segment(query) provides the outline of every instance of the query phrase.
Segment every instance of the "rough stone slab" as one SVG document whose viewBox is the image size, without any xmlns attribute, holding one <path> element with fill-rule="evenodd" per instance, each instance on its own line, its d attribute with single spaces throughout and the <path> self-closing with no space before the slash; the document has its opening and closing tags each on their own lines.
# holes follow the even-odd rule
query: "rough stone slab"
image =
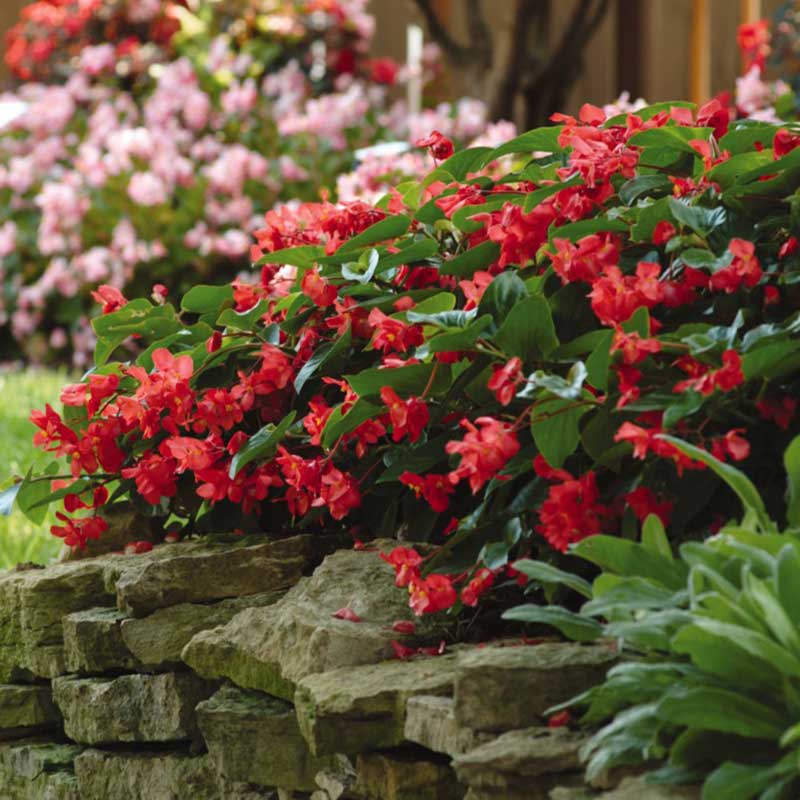
<svg viewBox="0 0 800 800">
<path fill-rule="evenodd" d="M 334 765 L 331 758 L 312 758 L 307 744 L 300 732 L 293 706 L 287 702 L 258 692 L 230 687 L 224 687 L 197 707 L 198 724 L 211 756 L 221 776 L 230 781 L 309 791 L 317 788 L 314 778 L 318 772 Z"/>
<path fill-rule="evenodd" d="M 244 687 L 257 689 L 291 700 L 297 682 L 309 675 L 342 667 L 376 663 L 392 657 L 391 641 L 405 638 L 391 629 L 393 621 L 412 619 L 406 592 L 394 586 L 393 569 L 379 557 L 378 548 L 390 549 L 397 543 L 383 541 L 372 551 L 339 551 L 327 557 L 310 578 L 301 582 L 272 608 L 246 610 L 234 617 L 227 625 L 198 634 L 186 647 L 182 657 L 195 671 L 207 677 L 225 677 Z M 349 606 L 361 619 L 359 623 L 333 618 L 332 613 Z M 431 621 L 417 621 L 419 635 L 430 634 Z"/>
<path fill-rule="evenodd" d="M 81 747 L 74 745 L 49 743 L 36 740 L 29 740 L 10 743 L 0 744 L 0 798 L 11 800 L 81 800 L 73 770 L 73 761 L 81 751 Z"/>
<path fill-rule="evenodd" d="M 454 759 L 453 765 L 460 780 L 471 788 L 477 797 L 546 799 L 549 791 L 560 784 L 567 783 L 580 777 L 579 751 L 586 738 L 563 728 L 551 729 L 538 727 L 508 732 Z"/>
<path fill-rule="evenodd" d="M 126 649 L 145 670 L 173 669 L 182 664 L 181 653 L 185 645 L 199 632 L 224 624 L 245 608 L 270 606 L 282 597 L 284 593 L 274 592 L 246 596 L 241 598 L 225 600 L 209 605 L 186 603 L 158 610 L 146 617 L 140 618 L 126 618 L 121 613 L 121 638 Z"/>
<path fill-rule="evenodd" d="M 169 752 L 160 753 L 146 752 L 107 752 L 89 749 L 75 759 L 75 772 L 82 800 L 224 800 L 213 767 L 208 756 L 193 757 L 183 753 Z"/>
<path fill-rule="evenodd" d="M 138 661 L 130 652 L 123 640 L 121 626 L 126 615 L 113 608 L 95 608 L 72 613 L 63 618 L 64 644 L 67 670 L 71 673 L 94 674 L 117 671 L 132 671 L 140 668 Z"/>
<path fill-rule="evenodd" d="M 208 543 L 201 547 L 177 549 L 167 557 L 153 558 L 140 564 L 138 568 L 125 570 L 115 582 L 118 609 L 134 616 L 143 616 L 157 609 L 184 603 L 211 602 L 228 598 L 287 589 L 293 585 L 336 545 L 337 541 L 332 537 L 301 535 L 278 541 L 236 546 L 229 543 Z"/>
<path fill-rule="evenodd" d="M 334 765 L 330 768 L 320 771 L 315 777 L 316 784 L 319 788 L 311 796 L 311 800 L 343 800 L 354 797 L 357 778 L 355 768 L 349 757 L 342 755 L 334 756 L 336 760 Z"/>
<path fill-rule="evenodd" d="M 491 734 L 479 733 L 459 725 L 455 717 L 453 699 L 449 697 L 421 695 L 409 699 L 406 705 L 406 714 L 404 734 L 406 740 L 420 745 L 434 752 L 446 754 L 454 757 L 470 750 L 490 739 Z"/>
<path fill-rule="evenodd" d="M 306 677 L 298 685 L 295 702 L 300 729 L 314 754 L 353 753 L 395 746 L 403 742 L 407 701 L 415 695 L 446 695 L 451 693 L 456 674 L 457 653 L 408 661 L 389 661 L 378 664 L 343 668 Z"/>
<path fill-rule="evenodd" d="M 0 682 L 10 682 L 35 676 L 50 678 L 65 672 L 65 663 L 61 619 L 66 614 L 100 604 L 108 597 L 105 590 L 103 565 L 94 561 L 55 565 L 47 568 L 5 573 L 0 579 Z"/>
<path fill-rule="evenodd" d="M 112 679 L 62 677 L 53 680 L 54 698 L 64 717 L 64 726 L 67 736 L 78 743 L 93 744 L 124 742 L 167 742 L 194 739 L 197 734 L 195 706 L 214 692 L 216 684 L 205 681 L 190 673 L 165 673 L 156 675 L 132 674 Z"/>
<path fill-rule="evenodd" d="M 2 684 L 0 688 L 0 739 L 19 738 L 58 728 L 61 723 L 61 714 L 53 702 L 50 684 L 40 685 L 20 685 Z"/>
<path fill-rule="evenodd" d="M 356 767 L 358 778 L 356 792 L 367 796 L 372 800 L 463 800 L 464 788 L 459 784 L 453 771 L 446 761 L 438 760 L 421 750 L 363 753 L 358 755 Z"/>
<path fill-rule="evenodd" d="M 601 681 L 618 656 L 605 644 L 587 646 L 573 643 L 545 643 L 532 646 L 494 646 L 475 649 L 462 653 L 459 662 L 459 676 L 455 685 L 455 716 L 460 725 L 480 731 L 500 732 L 529 726 L 550 707 L 567 700 Z"/>
</svg>

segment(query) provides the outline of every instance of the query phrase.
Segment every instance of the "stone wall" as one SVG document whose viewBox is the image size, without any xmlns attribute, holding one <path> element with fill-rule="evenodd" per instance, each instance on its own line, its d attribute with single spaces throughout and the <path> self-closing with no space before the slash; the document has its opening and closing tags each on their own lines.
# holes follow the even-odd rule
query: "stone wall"
<svg viewBox="0 0 800 800">
<path fill-rule="evenodd" d="M 435 620 L 418 621 L 413 636 L 395 632 L 394 622 L 411 620 L 404 591 L 394 588 L 391 568 L 371 551 L 336 550 L 337 541 L 317 534 L 272 542 L 246 540 L 171 544 L 142 555 L 118 555 L 0 574 L 0 800 L 357 800 L 552 800 L 693 798 L 697 794 L 653 788 L 630 776 L 614 789 L 585 787 L 578 757 L 582 736 L 565 728 L 548 729 L 543 711 L 599 680 L 616 656 L 607 645 L 506 642 L 483 646 L 453 646 L 441 655 L 394 659 L 393 639 L 411 647 L 439 639 Z M 342 607 L 350 608 L 361 622 L 333 616 Z"/>
</svg>

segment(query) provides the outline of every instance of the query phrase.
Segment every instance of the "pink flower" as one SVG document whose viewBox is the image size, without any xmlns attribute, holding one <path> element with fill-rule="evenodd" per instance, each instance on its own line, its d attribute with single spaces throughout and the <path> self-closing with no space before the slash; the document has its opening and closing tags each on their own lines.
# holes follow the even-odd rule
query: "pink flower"
<svg viewBox="0 0 800 800">
<path fill-rule="evenodd" d="M 168 195 L 166 187 L 163 181 L 157 176 L 151 172 L 138 172 L 131 176 L 128 188 L 128 194 L 131 199 L 139 205 L 148 206 L 154 206 L 166 203 Z"/>
</svg>

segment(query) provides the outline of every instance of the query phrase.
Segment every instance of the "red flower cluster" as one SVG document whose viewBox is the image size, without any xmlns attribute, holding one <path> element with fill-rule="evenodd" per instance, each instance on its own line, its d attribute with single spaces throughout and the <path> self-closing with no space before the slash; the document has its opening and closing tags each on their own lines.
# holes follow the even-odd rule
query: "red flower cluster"
<svg viewBox="0 0 800 800">
<path fill-rule="evenodd" d="M 553 469 L 540 454 L 534 461 L 534 469 L 539 476 L 554 482 L 549 491 L 548 497 L 539 509 L 540 524 L 536 526 L 537 532 L 543 536 L 553 548 L 561 552 L 566 552 L 570 545 L 592 535 L 600 533 L 605 525 L 611 518 L 611 510 L 599 501 L 600 494 L 597 486 L 595 472 L 589 471 L 577 478 L 564 469 Z"/>
</svg>

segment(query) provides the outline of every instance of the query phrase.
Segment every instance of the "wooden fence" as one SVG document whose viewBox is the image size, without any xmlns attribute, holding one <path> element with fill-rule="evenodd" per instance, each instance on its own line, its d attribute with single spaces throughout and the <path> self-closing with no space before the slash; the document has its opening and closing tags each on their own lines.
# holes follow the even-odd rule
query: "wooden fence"
<svg viewBox="0 0 800 800">
<path fill-rule="evenodd" d="M 740 22 L 772 15 L 786 0 L 614 0 L 612 7 L 588 48 L 585 73 L 571 93 L 567 111 L 573 112 L 585 101 L 603 105 L 626 90 L 651 102 L 675 99 L 705 100 L 716 93 L 733 87 L 742 66 L 735 39 Z M 378 19 L 374 50 L 402 60 L 405 56 L 405 25 L 417 21 L 409 0 L 371 0 L 371 7 Z M 499 35 L 511 24 L 516 0 L 483 0 Z M 569 18 L 577 0 L 557 0 L 554 4 L 554 36 L 558 36 Z M 459 13 L 463 0 L 439 0 L 451 15 Z M 469 93 L 469 86 L 458 86 L 461 91 Z"/>
</svg>

